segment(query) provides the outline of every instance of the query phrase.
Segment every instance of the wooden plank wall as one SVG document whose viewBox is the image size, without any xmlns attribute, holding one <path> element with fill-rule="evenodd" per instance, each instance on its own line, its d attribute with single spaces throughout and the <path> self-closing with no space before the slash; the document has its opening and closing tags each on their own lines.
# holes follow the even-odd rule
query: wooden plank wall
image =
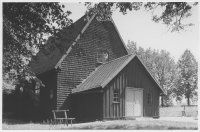
<svg viewBox="0 0 200 132">
<path fill-rule="evenodd" d="M 105 87 L 103 97 L 103 118 L 106 119 L 119 117 L 121 118 L 125 117 L 125 87 L 144 88 L 143 95 L 143 115 L 149 117 L 147 116 L 152 116 L 152 113 L 156 111 L 158 115 L 159 113 L 159 107 L 158 109 L 159 103 L 159 94 L 161 91 L 157 85 L 143 66 L 137 57 L 135 57 L 116 77 Z M 115 88 L 119 88 L 120 92 L 120 103 L 117 107 L 113 105 L 113 91 Z M 153 105 L 148 105 L 147 102 L 147 93 L 152 91 L 153 95 Z M 113 110 L 113 109 L 115 108 L 115 114 Z"/>
<path fill-rule="evenodd" d="M 103 105 L 102 98 L 103 94 L 101 93 L 89 93 L 85 94 L 81 94 L 73 95 L 73 109 L 72 107 L 73 113 L 72 115 L 75 119 L 76 117 L 76 122 L 82 122 L 93 121 L 102 120 L 103 114 Z"/>
</svg>

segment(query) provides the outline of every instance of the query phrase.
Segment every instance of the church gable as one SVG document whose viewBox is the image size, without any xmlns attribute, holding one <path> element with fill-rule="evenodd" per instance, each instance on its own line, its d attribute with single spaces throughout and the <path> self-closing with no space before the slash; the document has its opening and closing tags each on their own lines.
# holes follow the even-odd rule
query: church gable
<svg viewBox="0 0 200 132">
<path fill-rule="evenodd" d="M 69 101 L 66 101 L 67 95 L 71 94 L 71 90 L 74 88 L 84 80 L 93 71 L 101 64 L 98 64 L 99 51 L 103 51 L 107 53 L 108 57 L 108 61 L 110 61 L 128 54 L 126 49 L 113 24 L 111 21 L 104 21 L 102 22 L 98 21 L 94 18 L 92 22 L 89 25 L 81 37 L 77 42 L 70 53 L 64 59 L 61 64 L 61 69 L 58 73 L 58 92 L 57 107 L 58 109 L 63 106 L 65 107 L 70 106 L 62 103 Z"/>
</svg>

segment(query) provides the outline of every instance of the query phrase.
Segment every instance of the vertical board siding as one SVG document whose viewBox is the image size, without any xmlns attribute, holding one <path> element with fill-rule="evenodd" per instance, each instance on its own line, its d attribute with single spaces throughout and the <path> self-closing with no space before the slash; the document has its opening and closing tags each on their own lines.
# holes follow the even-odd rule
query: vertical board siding
<svg viewBox="0 0 200 132">
<path fill-rule="evenodd" d="M 125 73 L 123 71 L 125 70 L 122 70 L 122 82 L 123 80 L 122 89 L 122 99 L 123 105 L 122 106 L 123 112 L 123 116 L 125 116 L 125 92 L 124 87 L 126 86 L 125 83 Z"/>
<path fill-rule="evenodd" d="M 106 103 L 104 105 L 106 111 L 103 111 L 105 114 L 104 118 L 112 118 L 113 116 L 112 110 L 109 110 L 113 108 L 112 101 L 113 103 L 113 87 L 119 87 L 120 91 L 120 102 L 119 107 L 115 107 L 117 108 L 117 117 L 124 117 L 125 115 L 125 89 L 126 87 L 143 88 L 143 116 L 151 117 L 153 113 L 157 113 L 158 116 L 159 112 L 159 107 L 158 109 L 159 103 L 159 94 L 161 91 L 153 79 L 146 70 L 142 64 L 136 56 L 121 72 L 107 85 L 109 87 L 105 89 L 106 96 L 103 96 L 104 99 Z M 152 105 L 148 105 L 147 102 L 147 94 L 148 92 L 152 92 L 153 94 L 153 103 Z M 108 107 L 107 103 L 110 103 L 109 108 L 106 107 Z M 106 94 L 110 93 L 110 97 Z"/>
<path fill-rule="evenodd" d="M 120 115 L 120 113 L 119 104 L 116 104 L 117 109 L 116 110 L 117 115 L 115 116 L 119 117 Z M 120 90 L 120 87 L 119 82 L 120 84 L 120 79 L 119 75 L 118 75 L 116 84 L 118 89 Z M 119 90 L 119 92 L 120 92 L 120 91 Z"/>
<path fill-rule="evenodd" d="M 74 118 L 76 118 L 76 122 L 80 122 L 93 121 L 100 120 L 104 117 L 102 117 L 103 113 L 103 104 L 102 100 L 103 94 L 101 93 L 91 93 L 89 94 L 81 94 L 73 95 L 73 97 L 72 97 L 74 102 L 73 107 L 72 109 L 75 110 L 73 114 Z"/>
<path fill-rule="evenodd" d="M 105 98 L 106 102 L 106 112 L 105 110 L 106 114 L 106 117 L 109 117 L 110 115 L 110 108 L 109 110 L 110 107 L 109 106 L 110 102 L 108 100 L 110 93 L 109 95 L 109 90 L 106 90 L 105 94 L 106 92 L 106 100 Z"/>
<path fill-rule="evenodd" d="M 82 36 L 78 41 L 76 44 L 76 46 L 83 50 L 84 55 L 79 55 L 73 48 L 72 50 L 66 58 L 62 62 L 60 71 L 58 72 L 57 79 L 58 77 L 57 86 L 57 109 L 69 109 L 69 111 L 73 110 L 69 107 L 74 105 L 70 104 L 75 102 L 71 101 L 70 100 L 70 96 L 72 88 L 73 89 L 83 81 L 91 72 L 95 70 L 96 67 L 97 53 L 98 50 L 105 50 L 108 52 L 109 56 L 109 61 L 118 58 L 122 56 L 127 55 L 127 53 L 112 23 L 110 22 L 99 22 L 95 19 L 94 19 L 85 31 Z M 104 96 L 109 96 L 109 93 Z M 70 114 L 75 115 L 73 113 L 69 112 Z M 109 107 L 105 107 L 106 110 Z"/>
<path fill-rule="evenodd" d="M 120 105 L 119 103 L 120 115 L 118 116 L 123 116 L 123 105 L 122 96 L 123 98 L 122 92 L 123 88 L 122 90 L 123 85 L 122 78 L 122 73 L 120 73 L 119 75 L 120 81 L 119 79 L 120 83 L 120 87 L 119 85 L 120 90 L 119 95 L 119 99 Z"/>
<path fill-rule="evenodd" d="M 106 104 L 106 101 L 105 98 L 106 98 L 106 92 L 103 92 L 103 104 L 102 105 L 103 105 L 103 111 L 106 111 L 106 106 L 107 104 Z M 103 118 L 106 117 L 106 112 L 103 112 Z M 103 104 L 104 104 L 104 105 Z"/>
<path fill-rule="evenodd" d="M 113 114 L 113 84 L 114 86 L 113 82 L 109 89 L 109 101 L 110 99 L 109 104 L 109 113 L 110 117 L 111 117 L 115 116 Z"/>
</svg>

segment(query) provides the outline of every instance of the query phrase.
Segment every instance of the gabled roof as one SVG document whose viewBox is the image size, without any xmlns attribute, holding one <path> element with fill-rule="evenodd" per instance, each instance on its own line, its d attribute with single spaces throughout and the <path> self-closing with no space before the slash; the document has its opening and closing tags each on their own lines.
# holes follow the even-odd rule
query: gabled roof
<svg viewBox="0 0 200 132">
<path fill-rule="evenodd" d="M 74 93 L 80 92 L 92 89 L 101 87 L 103 88 L 119 73 L 134 57 L 138 57 L 139 58 L 138 56 L 134 54 L 132 55 L 129 54 L 129 55 L 124 56 L 111 61 L 104 64 L 103 64 L 90 74 L 81 84 L 77 86 L 78 87 L 74 89 L 73 88 L 72 93 Z M 158 82 L 156 81 L 152 75 L 145 66 L 140 59 L 139 59 L 144 66 L 145 68 L 149 73 L 164 94 L 164 91 L 160 86 Z"/>
<path fill-rule="evenodd" d="M 93 19 L 94 19 L 95 15 L 91 16 L 90 20 L 89 21 L 85 21 L 86 15 L 85 15 L 82 17 L 74 23 L 74 27 L 70 28 L 72 26 L 67 27 L 66 29 L 71 31 L 73 35 L 74 37 L 75 35 L 75 40 L 70 44 L 68 45 L 71 45 L 66 51 L 65 53 L 61 53 L 56 47 L 56 50 L 52 52 L 50 57 L 45 57 L 41 50 L 37 55 L 39 59 L 39 61 L 32 61 L 30 64 L 30 69 L 37 75 L 58 67 L 62 65 L 61 64 L 64 59 L 69 53 L 72 49 L 72 46 L 74 46 L 80 37 L 80 32 L 83 33 L 87 28 Z M 127 53 L 128 53 L 128 51 L 123 40 L 120 35 L 117 29 L 113 20 L 111 20 L 118 34 Z"/>
<path fill-rule="evenodd" d="M 39 60 L 37 61 L 32 61 L 30 64 L 30 69 L 37 75 L 45 72 L 52 69 L 56 68 L 56 66 L 58 63 L 66 53 L 61 53 L 57 47 L 49 57 L 47 57 L 40 51 L 37 55 Z M 89 22 L 90 24 L 91 20 L 87 21 L 83 20 L 87 17 L 85 15 L 79 19 L 72 25 L 62 30 L 69 30 L 76 39 L 75 39 L 76 41 L 79 35 L 80 37 L 80 32 L 83 32 L 83 29 L 86 29 L 86 25 L 87 27 Z M 68 45 L 73 45 L 75 41 Z M 68 50 L 68 53 L 71 49 L 70 46 Z M 92 20 L 95 17 L 91 17 Z"/>
</svg>

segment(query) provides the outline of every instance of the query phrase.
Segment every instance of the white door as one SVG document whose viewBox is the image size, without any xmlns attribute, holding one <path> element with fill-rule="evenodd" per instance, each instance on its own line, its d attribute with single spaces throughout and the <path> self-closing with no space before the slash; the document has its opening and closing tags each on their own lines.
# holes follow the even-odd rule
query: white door
<svg viewBox="0 0 200 132">
<path fill-rule="evenodd" d="M 133 94 L 134 96 L 134 91 L 132 90 L 128 90 L 126 96 L 127 94 L 126 99 L 126 116 L 131 117 L 129 116 L 134 116 L 134 103 L 133 100 L 134 100 L 133 96 L 134 98 Z"/>
<path fill-rule="evenodd" d="M 127 117 L 136 116 L 142 116 L 143 114 L 143 90 L 140 89 L 128 88 L 126 90 L 126 107 L 125 105 L 126 109 L 125 107 L 126 111 L 126 115 Z"/>
<path fill-rule="evenodd" d="M 134 104 L 134 116 L 142 116 L 142 107 L 143 109 L 142 104 L 143 106 L 142 99 L 142 90 L 136 90 L 138 91 L 134 90 L 134 102 L 133 100 Z"/>
</svg>

